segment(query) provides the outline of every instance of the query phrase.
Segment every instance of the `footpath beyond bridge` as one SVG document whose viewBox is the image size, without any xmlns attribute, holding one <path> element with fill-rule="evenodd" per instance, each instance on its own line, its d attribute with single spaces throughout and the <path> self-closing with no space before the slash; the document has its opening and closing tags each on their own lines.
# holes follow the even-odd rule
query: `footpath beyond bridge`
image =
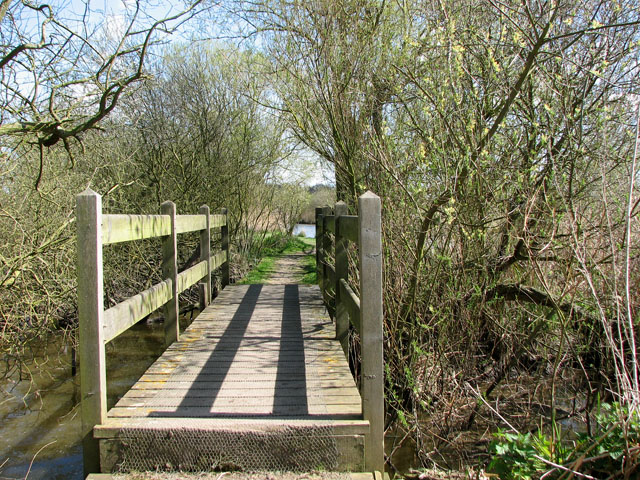
<svg viewBox="0 0 640 480">
<path fill-rule="evenodd" d="M 208 207 L 201 207 L 199 215 L 176 215 L 174 203 L 164 202 L 160 215 L 102 215 L 100 196 L 89 190 L 77 196 L 79 340 L 85 472 L 246 470 L 251 471 L 382 471 L 384 463 L 383 442 L 383 391 L 380 199 L 369 192 L 359 199 L 359 216 L 346 216 L 346 205 L 338 203 L 334 212 L 328 208 L 317 210 L 317 255 L 320 286 L 296 285 L 229 285 L 229 244 L 226 212 L 211 216 Z M 106 395 L 105 344 L 160 307 L 164 309 L 166 350 L 119 402 L 107 412 Z M 103 308 L 102 245 L 154 237 L 163 237 L 163 281 L 109 309 Z M 179 332 L 177 295 L 198 283 L 203 311 L 183 333 Z M 177 235 L 195 231 L 200 232 L 201 262 L 182 272 L 177 271 Z M 360 378 L 354 379 L 345 356 L 349 324 L 358 331 L 361 342 Z M 353 292 L 347 277 L 347 241 L 357 242 L 359 257 L 359 297 Z M 211 274 L 218 269 L 223 289 L 211 303 Z M 219 252 L 211 255 L 211 228 L 219 229 Z"/>
</svg>

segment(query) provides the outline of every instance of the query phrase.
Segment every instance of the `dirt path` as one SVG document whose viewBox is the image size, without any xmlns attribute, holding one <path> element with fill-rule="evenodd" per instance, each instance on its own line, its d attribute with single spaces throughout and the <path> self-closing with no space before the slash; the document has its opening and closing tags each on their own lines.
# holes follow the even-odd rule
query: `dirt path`
<svg viewBox="0 0 640 480">
<path fill-rule="evenodd" d="M 304 260 L 305 257 L 314 253 L 314 249 L 306 253 L 299 253 L 283 255 L 277 259 L 271 272 L 268 279 L 263 284 L 299 284 L 303 276 L 307 273 L 305 269 Z"/>
</svg>

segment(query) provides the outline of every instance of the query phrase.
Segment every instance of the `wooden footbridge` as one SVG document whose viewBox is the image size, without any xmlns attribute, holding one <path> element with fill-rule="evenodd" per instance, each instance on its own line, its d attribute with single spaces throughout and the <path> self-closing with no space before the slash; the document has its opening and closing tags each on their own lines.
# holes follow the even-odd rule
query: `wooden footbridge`
<svg viewBox="0 0 640 480">
<path fill-rule="evenodd" d="M 229 285 L 229 235 L 226 210 L 212 216 L 205 205 L 197 215 L 177 215 L 174 203 L 164 202 L 160 215 L 122 215 L 102 214 L 100 195 L 88 190 L 77 196 L 79 348 L 80 356 L 84 464 L 85 473 L 170 470 L 175 471 L 309 471 L 314 470 L 364 472 L 382 471 L 384 466 L 383 421 L 384 414 L 383 385 L 380 198 L 368 192 L 358 199 L 359 216 L 348 215 L 344 204 L 317 210 L 317 253 L 319 286 L 297 285 Z M 164 308 L 166 350 L 112 409 L 107 410 L 105 344 L 159 308 Z M 103 245 L 162 237 L 162 282 L 106 310 L 103 301 Z M 177 238 L 181 233 L 200 231 L 200 262 L 180 273 L 177 267 Z M 184 332 L 179 332 L 179 294 L 198 283 L 202 311 Z M 354 380 L 345 356 L 349 328 L 360 333 L 360 377 Z M 347 253 L 349 240 L 357 243 L 359 279 L 355 294 L 348 277 Z M 224 289 L 211 302 L 211 281 L 215 270 Z M 212 228 L 218 238 L 219 251 L 212 253 Z"/>
</svg>

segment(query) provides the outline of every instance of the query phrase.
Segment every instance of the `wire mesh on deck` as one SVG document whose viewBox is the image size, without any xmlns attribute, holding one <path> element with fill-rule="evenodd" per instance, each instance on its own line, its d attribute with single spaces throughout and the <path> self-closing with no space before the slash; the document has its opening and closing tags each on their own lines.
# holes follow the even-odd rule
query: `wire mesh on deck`
<svg viewBox="0 0 640 480">
<path fill-rule="evenodd" d="M 116 467 L 119 472 L 140 471 L 210 471 L 214 470 L 265 471 L 289 471 L 334 470 L 338 467 L 339 453 L 336 439 L 330 426 L 310 426 L 299 427 L 283 426 L 275 430 L 203 430 L 188 428 L 170 431 L 156 429 L 134 428 L 121 430 L 118 440 L 121 444 Z"/>
</svg>

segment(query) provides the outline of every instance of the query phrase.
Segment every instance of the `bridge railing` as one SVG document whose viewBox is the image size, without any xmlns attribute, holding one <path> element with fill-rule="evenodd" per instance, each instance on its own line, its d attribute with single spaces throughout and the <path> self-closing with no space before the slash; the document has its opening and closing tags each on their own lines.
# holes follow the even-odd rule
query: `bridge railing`
<svg viewBox="0 0 640 480">
<path fill-rule="evenodd" d="M 80 378 L 82 423 L 85 471 L 99 471 L 98 443 L 92 437 L 93 427 L 106 421 L 107 405 L 105 345 L 155 310 L 164 307 L 165 344 L 169 345 L 179 337 L 179 315 L 178 294 L 199 282 L 201 308 L 207 307 L 211 299 L 211 272 L 220 267 L 223 287 L 229 284 L 229 243 L 227 213 L 226 208 L 219 214 L 210 215 L 209 206 L 201 206 L 198 215 L 177 215 L 174 202 L 163 202 L 160 215 L 124 215 L 102 214 L 102 201 L 100 195 L 89 189 L 77 196 L 76 208 L 77 222 L 77 259 Z M 162 237 L 162 276 L 164 280 L 108 309 L 104 310 L 103 269 L 102 246 L 110 244 L 146 239 Z M 177 265 L 177 234 L 200 231 L 200 262 L 178 274 Z M 211 228 L 219 228 L 221 232 L 221 250 L 211 255 Z"/>
<path fill-rule="evenodd" d="M 359 334 L 361 355 L 360 381 L 363 415 L 370 423 L 370 433 L 365 439 L 365 459 L 368 469 L 382 471 L 384 466 L 384 380 L 383 335 L 382 268 L 381 220 L 381 202 L 379 197 L 369 191 L 358 198 L 358 215 L 347 215 L 347 206 L 342 202 L 336 203 L 334 209 L 327 207 L 316 208 L 316 253 L 318 281 L 327 307 L 336 323 L 336 336 L 348 357 L 348 334 L 350 323 Z M 359 295 L 349 285 L 348 242 L 355 242 L 358 249 Z"/>
</svg>

